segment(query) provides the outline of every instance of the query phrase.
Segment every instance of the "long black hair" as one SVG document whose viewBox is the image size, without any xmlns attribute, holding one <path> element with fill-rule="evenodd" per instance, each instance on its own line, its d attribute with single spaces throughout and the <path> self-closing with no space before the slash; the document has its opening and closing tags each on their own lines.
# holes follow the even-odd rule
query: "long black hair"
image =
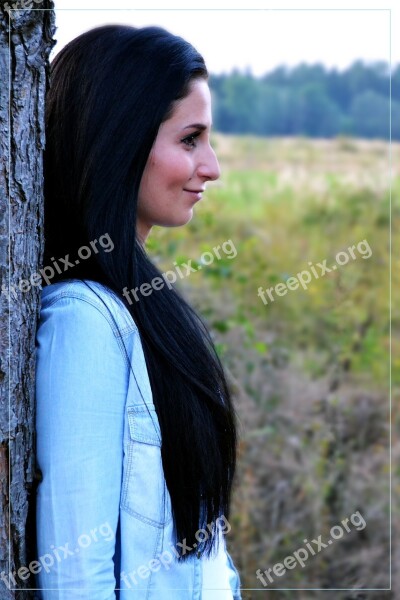
<svg viewBox="0 0 400 600">
<path fill-rule="evenodd" d="M 55 273 L 52 283 L 69 278 L 96 281 L 105 285 L 124 302 L 137 325 L 140 334 L 162 438 L 161 454 L 165 478 L 170 496 L 177 540 L 185 540 L 188 546 L 199 545 L 195 534 L 222 515 L 228 518 L 236 458 L 236 418 L 224 372 L 206 325 L 176 290 L 165 287 L 137 302 L 128 303 L 122 293 L 123 289 L 137 288 L 161 275 L 135 234 L 138 192 L 144 168 L 161 123 L 171 115 L 175 101 L 188 95 L 192 79 L 209 77 L 203 59 L 189 43 L 159 27 L 136 28 L 123 25 L 107 25 L 85 32 L 65 46 L 52 62 L 49 89 L 46 101 L 45 194 L 45 237 L 44 264 L 49 265 L 56 257 L 76 257 L 78 249 L 108 233 L 115 247 L 109 252 L 94 252 L 70 271 Z M 203 552 L 210 553 L 218 538 L 211 536 L 201 545 Z M 193 553 L 186 551 L 180 558 L 185 561 Z"/>
</svg>

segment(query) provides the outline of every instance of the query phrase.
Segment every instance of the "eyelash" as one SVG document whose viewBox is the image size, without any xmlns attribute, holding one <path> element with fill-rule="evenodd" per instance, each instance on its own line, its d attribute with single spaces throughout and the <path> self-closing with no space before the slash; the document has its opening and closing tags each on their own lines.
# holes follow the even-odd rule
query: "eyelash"
<svg viewBox="0 0 400 600">
<path fill-rule="evenodd" d="M 196 146 L 195 140 L 200 134 L 200 132 L 196 132 L 182 139 L 181 142 L 185 144 L 187 146 L 191 148 L 195 148 Z"/>
</svg>

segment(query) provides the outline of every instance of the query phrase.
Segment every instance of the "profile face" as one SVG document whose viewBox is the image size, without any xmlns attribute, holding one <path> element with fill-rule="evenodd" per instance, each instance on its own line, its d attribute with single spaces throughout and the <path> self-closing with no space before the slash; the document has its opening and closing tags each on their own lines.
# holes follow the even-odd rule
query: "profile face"
<svg viewBox="0 0 400 600">
<path fill-rule="evenodd" d="M 212 122 L 210 90 L 205 79 L 194 79 L 191 84 L 189 94 L 177 102 L 170 118 L 162 123 L 160 127 L 145 167 L 139 189 L 137 217 L 137 229 L 139 237 L 144 241 L 153 225 L 169 227 L 185 225 L 192 218 L 194 205 L 200 200 L 207 181 L 218 179 L 220 172 L 219 166 L 215 153 L 210 144 L 210 131 Z"/>
</svg>

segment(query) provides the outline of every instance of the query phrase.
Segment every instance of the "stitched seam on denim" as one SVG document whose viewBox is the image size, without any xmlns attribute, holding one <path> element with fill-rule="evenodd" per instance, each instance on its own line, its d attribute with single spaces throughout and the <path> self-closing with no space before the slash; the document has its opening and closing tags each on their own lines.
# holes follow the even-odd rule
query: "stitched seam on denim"
<svg viewBox="0 0 400 600">
<path fill-rule="evenodd" d="M 108 313 L 104 312 L 103 305 L 93 299 L 78 292 L 65 290 L 57 293 L 56 297 L 55 297 L 48 301 L 45 300 L 42 304 L 43 308 L 46 308 L 51 306 L 61 299 L 66 298 L 72 298 L 80 300 L 85 302 L 91 305 L 99 311 L 104 317 L 110 325 L 112 329 L 113 333 L 116 338 L 124 337 L 133 332 L 137 331 L 136 325 L 121 327 L 119 331 L 115 327 L 113 321 L 109 317 Z"/>
<path fill-rule="evenodd" d="M 142 436 L 142 435 L 135 433 L 134 436 L 131 433 L 131 439 L 140 443 L 142 443 L 153 446 L 160 447 L 161 447 L 161 445 L 158 440 L 155 440 L 154 438 Z"/>
<path fill-rule="evenodd" d="M 121 335 L 116 336 L 117 342 L 123 355 L 125 363 L 128 368 L 128 374 L 127 395 L 128 393 L 129 383 L 129 379 L 130 375 L 129 374 L 131 366 L 131 364 L 126 354 L 123 339 L 124 338 L 133 333 L 135 333 L 135 331 L 130 331 L 126 333 L 128 334 L 123 333 L 122 337 Z"/>
<path fill-rule="evenodd" d="M 144 413 L 148 414 L 144 407 L 140 406 L 135 409 L 135 405 L 127 406 L 129 432 L 131 440 L 137 441 L 140 443 L 147 443 L 145 444 L 161 447 L 161 442 L 159 438 L 151 437 L 151 435 L 146 435 L 135 432 L 135 428 L 134 417 L 135 413 Z M 156 412 L 153 408 L 148 409 L 156 414 Z M 154 427 L 154 423 L 152 420 L 152 424 Z M 158 433 L 157 429 L 155 433 Z M 130 415 L 133 415 L 131 418 Z"/>
<path fill-rule="evenodd" d="M 155 520 L 140 514 L 128 506 L 128 502 L 127 502 L 129 482 L 131 479 L 131 471 L 133 478 L 134 460 L 134 451 L 133 444 L 142 442 L 138 442 L 129 440 L 128 443 L 128 460 L 125 485 L 124 486 L 124 494 L 121 500 L 121 508 L 127 513 L 141 521 L 156 527 L 161 528 L 165 527 L 172 519 L 172 512 L 169 518 L 165 521 L 157 521 Z M 165 479 L 164 484 L 165 486 Z"/>
<path fill-rule="evenodd" d="M 133 517 L 147 524 L 159 529 L 163 528 L 171 522 L 173 516 L 170 516 L 168 520 L 164 522 L 160 522 L 150 518 L 144 516 L 125 505 L 121 505 L 121 509 L 123 510 Z"/>
<path fill-rule="evenodd" d="M 203 562 L 199 560 L 193 562 L 193 567 L 194 571 L 193 576 L 193 600 L 201 600 L 203 580 Z"/>
<path fill-rule="evenodd" d="M 161 544 L 160 546 L 160 542 L 161 534 L 165 525 L 164 526 L 164 527 L 157 528 L 158 530 L 156 533 L 156 542 L 154 546 L 152 554 L 154 560 L 155 559 L 156 559 L 157 554 L 159 556 L 162 549 L 163 549 Z M 151 591 L 152 592 L 157 590 L 151 586 L 151 579 L 154 578 L 154 572 L 151 570 L 150 576 L 147 581 L 147 591 L 145 600 L 149 600 Z"/>
<path fill-rule="evenodd" d="M 148 415 L 147 410 L 143 405 L 144 404 L 132 404 L 127 408 L 131 409 L 131 412 L 136 412 L 134 413 L 142 412 L 146 412 Z M 155 411 L 155 407 L 151 407 L 150 410 Z"/>
<path fill-rule="evenodd" d="M 131 325 L 120 326 L 120 330 L 116 330 L 115 326 L 108 313 L 104 311 L 103 305 L 98 301 L 84 293 L 67 289 L 74 284 L 69 284 L 66 289 L 58 292 L 53 298 L 49 299 L 45 298 L 42 303 L 41 307 L 46 308 L 51 306 L 59 300 L 63 298 L 75 298 L 86 302 L 94 307 L 104 316 L 111 327 L 114 335 L 116 338 L 125 337 L 131 333 L 139 331 L 134 321 Z M 117 305 L 120 310 L 122 308 L 118 305 Z"/>
<path fill-rule="evenodd" d="M 42 307 L 45 308 L 50 307 L 58 301 L 64 298 L 72 298 L 80 300 L 89 304 L 98 310 L 102 316 L 106 319 L 112 330 L 114 336 L 123 355 L 125 364 L 130 369 L 131 365 L 125 353 L 123 339 L 138 331 L 136 325 L 132 325 L 132 328 L 128 326 L 124 329 L 116 329 L 114 323 L 110 318 L 108 312 L 103 312 L 103 305 L 94 301 L 86 296 L 81 295 L 77 292 L 68 292 L 68 290 L 64 290 L 59 292 L 56 297 L 42 303 Z"/>
<path fill-rule="evenodd" d="M 123 487 L 123 492 L 121 498 L 121 508 L 127 513 L 141 521 L 156 527 L 161 528 L 165 527 L 172 519 L 172 512 L 169 517 L 166 521 L 162 522 L 157 521 L 148 517 L 146 517 L 135 511 L 128 506 L 128 500 L 129 482 L 133 476 L 133 444 L 135 441 L 128 440 L 127 462 L 125 480 Z M 129 427 L 129 418 L 128 420 L 128 429 Z M 143 443 L 141 442 L 135 442 L 138 443 Z"/>
<path fill-rule="evenodd" d="M 112 306 L 117 308 L 117 311 L 123 314 L 125 319 L 129 320 L 129 325 L 122 326 L 118 325 L 124 336 L 134 331 L 138 332 L 138 328 L 132 316 L 127 308 L 119 297 L 113 293 L 109 291 L 100 283 L 95 281 L 91 281 L 95 288 L 109 308 L 110 311 L 111 309 L 107 303 L 106 298 Z M 99 302 L 97 295 L 93 300 Z M 87 288 L 85 285 L 84 291 L 87 293 Z M 103 308 L 103 303 L 98 304 Z M 70 285 L 73 285 L 72 281 Z M 90 289 L 92 289 L 90 285 Z"/>
<path fill-rule="evenodd" d="M 128 490 L 128 486 L 130 475 L 133 456 L 133 450 L 130 441 L 128 441 L 127 463 L 126 472 L 124 478 L 123 491 L 121 499 L 121 506 L 123 509 L 125 505 L 126 507 L 127 502 Z"/>
</svg>

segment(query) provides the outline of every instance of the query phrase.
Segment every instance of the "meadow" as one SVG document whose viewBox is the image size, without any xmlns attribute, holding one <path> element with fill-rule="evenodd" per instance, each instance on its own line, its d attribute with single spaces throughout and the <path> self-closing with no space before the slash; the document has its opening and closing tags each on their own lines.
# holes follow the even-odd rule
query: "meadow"
<svg viewBox="0 0 400 600">
<path fill-rule="evenodd" d="M 342 137 L 329 140 L 313 140 L 306 138 L 263 138 L 213 134 L 213 143 L 223 172 L 219 181 L 210 184 L 189 225 L 176 229 L 157 228 L 148 243 L 148 250 L 162 271 L 190 262 L 197 269 L 176 282 L 178 287 L 208 323 L 229 379 L 238 416 L 240 440 L 238 466 L 227 545 L 241 573 L 244 600 L 263 598 L 326 598 L 326 592 L 311 589 L 335 589 L 330 598 L 400 598 L 400 579 L 394 567 L 392 586 L 399 591 L 355 592 L 345 590 L 389 588 L 390 508 L 389 429 L 390 407 L 390 342 L 389 281 L 392 276 L 392 404 L 398 403 L 400 382 L 399 239 L 400 194 L 400 145 Z M 330 529 L 357 512 L 366 524 L 358 529 L 351 523 L 342 536 L 308 557 L 303 566 L 298 563 L 283 570 L 276 567 L 266 585 L 255 575 L 282 562 L 312 540 L 333 538 Z M 392 565 L 400 564 L 398 505 L 400 448 L 395 435 L 392 448 L 393 533 Z M 237 255 L 222 253 L 212 261 L 203 254 L 229 240 Z M 398 432 L 398 418 L 393 415 L 392 430 Z M 392 261 L 390 265 L 390 223 L 392 230 Z M 264 301 L 258 292 L 264 289 Z"/>
</svg>

